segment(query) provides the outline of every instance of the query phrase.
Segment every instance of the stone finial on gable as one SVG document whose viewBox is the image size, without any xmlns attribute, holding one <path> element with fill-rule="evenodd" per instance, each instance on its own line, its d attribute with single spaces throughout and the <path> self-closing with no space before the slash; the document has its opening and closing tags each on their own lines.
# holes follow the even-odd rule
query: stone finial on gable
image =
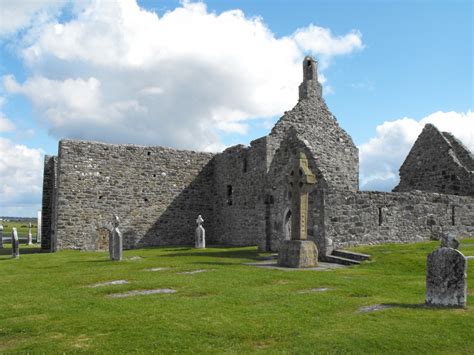
<svg viewBox="0 0 474 355">
<path fill-rule="evenodd" d="M 313 97 L 322 97 L 322 87 L 318 81 L 317 72 L 317 61 L 310 56 L 306 56 L 303 61 L 303 81 L 299 87 L 299 98 L 300 100 Z"/>
</svg>

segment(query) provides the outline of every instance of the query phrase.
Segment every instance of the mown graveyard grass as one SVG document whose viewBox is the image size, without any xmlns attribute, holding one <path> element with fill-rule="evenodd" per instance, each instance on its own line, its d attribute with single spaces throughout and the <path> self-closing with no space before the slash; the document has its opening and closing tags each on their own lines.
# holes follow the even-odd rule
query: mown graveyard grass
<svg viewBox="0 0 474 355">
<path fill-rule="evenodd" d="M 426 256 L 439 245 L 438 241 L 405 245 L 382 245 L 355 249 L 372 255 L 372 260 L 361 265 L 327 271 L 284 271 L 259 268 L 242 264 L 254 261 L 260 255 L 255 248 L 210 248 L 203 250 L 180 247 L 153 248 L 125 251 L 123 262 L 111 262 L 105 252 L 62 251 L 54 254 L 36 253 L 37 249 L 22 247 L 20 260 L 11 260 L 9 246 L 0 251 L 0 352 L 28 352 L 51 353 L 73 352 L 100 353 L 158 352 L 199 353 L 249 353 L 253 352 L 290 353 L 474 353 L 474 271 L 468 274 L 468 307 L 464 309 L 432 309 L 424 306 Z M 118 299 L 108 297 L 111 293 L 159 288 L 176 289 L 176 294 L 157 294 Z M 460 250 L 466 255 L 474 255 L 474 239 L 465 239 Z M 91 288 L 87 286 L 113 280 L 129 280 L 129 284 Z M 362 306 L 388 304 L 391 308 L 365 313 L 358 311 Z M 209 271 L 195 274 L 177 274 L 181 272 L 201 269 Z M 145 269 L 165 267 L 155 273 Z M 328 288 L 322 292 L 311 292 L 315 288 Z M 470 269 L 474 268 L 474 261 L 470 259 Z"/>
</svg>

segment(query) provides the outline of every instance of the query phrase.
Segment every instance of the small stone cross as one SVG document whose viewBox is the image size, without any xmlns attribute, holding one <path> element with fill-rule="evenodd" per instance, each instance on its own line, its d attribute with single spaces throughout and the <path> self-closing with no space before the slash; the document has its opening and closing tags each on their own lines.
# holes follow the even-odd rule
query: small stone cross
<svg viewBox="0 0 474 355">
<path fill-rule="evenodd" d="M 198 217 L 196 221 L 197 225 L 198 225 L 195 231 L 195 248 L 205 248 L 205 230 L 201 224 L 205 221 L 204 220 L 201 215 L 198 215 Z"/>
<path fill-rule="evenodd" d="M 308 161 L 304 153 L 300 152 L 298 157 L 295 161 L 294 166 L 290 173 L 289 182 L 291 193 L 291 208 L 292 212 L 291 239 L 294 240 L 306 240 L 307 238 L 308 194 L 312 185 L 314 185 L 316 181 L 315 175 L 311 171 L 308 166 Z"/>
</svg>

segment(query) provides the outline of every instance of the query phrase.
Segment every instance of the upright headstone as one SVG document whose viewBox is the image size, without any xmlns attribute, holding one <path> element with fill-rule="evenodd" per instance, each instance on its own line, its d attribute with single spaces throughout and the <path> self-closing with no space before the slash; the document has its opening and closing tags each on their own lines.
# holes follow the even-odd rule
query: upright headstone
<svg viewBox="0 0 474 355">
<path fill-rule="evenodd" d="M 460 244 L 455 235 L 451 233 L 444 233 L 441 237 L 441 247 L 452 248 L 457 250 Z"/>
<path fill-rule="evenodd" d="M 307 240 L 308 206 L 308 194 L 312 186 L 316 181 L 315 175 L 311 171 L 308 166 L 308 161 L 305 154 L 301 152 L 295 160 L 294 165 L 290 173 L 289 182 L 289 186 L 291 190 L 291 240 L 286 240 L 282 242 L 279 252 L 278 265 L 283 266 L 297 268 L 313 267 L 317 265 L 318 255 L 316 244 L 312 241 Z"/>
<path fill-rule="evenodd" d="M 37 213 L 37 230 L 36 239 L 36 243 L 39 244 L 41 243 L 41 233 L 42 223 L 41 225 L 42 217 L 42 213 L 43 212 L 39 211 Z"/>
<path fill-rule="evenodd" d="M 120 223 L 120 220 L 118 216 L 114 214 L 113 216 L 113 220 L 112 224 L 113 226 L 111 234 L 109 238 L 109 252 L 111 260 L 118 261 L 122 260 L 123 244 L 123 238 L 121 233 L 118 227 Z"/>
<path fill-rule="evenodd" d="M 17 230 L 16 228 L 12 228 L 12 235 L 11 239 L 12 245 L 12 258 L 19 258 L 20 255 L 19 250 L 19 240 Z"/>
<path fill-rule="evenodd" d="M 32 245 L 33 244 L 32 239 L 32 225 L 30 221 L 29 225 L 28 234 L 28 245 Z"/>
<path fill-rule="evenodd" d="M 201 215 L 198 215 L 196 222 L 198 226 L 195 231 L 195 248 L 205 248 L 205 230 L 202 225 L 204 221 Z"/>
<path fill-rule="evenodd" d="M 4 228 L 2 224 L 0 224 L 0 248 L 3 248 L 3 232 Z"/>
<path fill-rule="evenodd" d="M 456 241 L 454 244 L 453 239 L 445 238 L 440 247 L 427 256 L 426 285 L 426 304 L 432 306 L 459 307 L 465 307 L 467 296 L 467 285 L 466 281 L 467 261 L 463 254 L 454 248 L 442 246 L 450 243 L 457 246 L 460 244 Z"/>
</svg>

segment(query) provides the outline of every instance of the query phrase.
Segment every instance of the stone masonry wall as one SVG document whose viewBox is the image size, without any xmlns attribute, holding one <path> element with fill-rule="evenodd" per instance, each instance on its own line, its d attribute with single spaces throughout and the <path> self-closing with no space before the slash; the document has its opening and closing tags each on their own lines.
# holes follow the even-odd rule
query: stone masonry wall
<svg viewBox="0 0 474 355">
<path fill-rule="evenodd" d="M 265 235 L 264 187 L 265 183 L 266 149 L 266 139 L 260 139 L 252 142 L 250 147 L 239 145 L 227 149 L 222 153 L 215 156 L 214 185 L 214 222 L 215 241 L 220 244 L 231 245 L 256 245 Z"/>
<path fill-rule="evenodd" d="M 58 176 L 59 182 L 57 225 L 58 248 L 74 248 L 92 250 L 107 248 L 107 232 L 114 212 L 123 220 L 119 227 L 124 236 L 124 248 L 131 248 L 143 246 L 193 244 L 196 217 L 201 214 L 206 221 L 204 225 L 208 235 L 212 236 L 212 200 L 210 199 L 213 180 L 213 154 L 188 151 L 181 151 L 160 147 L 147 147 L 132 145 L 117 145 L 80 141 L 62 140 L 59 147 L 59 167 Z M 49 224 L 44 220 L 45 229 Z"/>
<path fill-rule="evenodd" d="M 400 184 L 393 190 L 398 192 L 405 191 L 418 190 L 450 194 L 461 195 L 474 196 L 474 160 L 468 150 L 450 134 L 445 132 L 441 132 L 433 125 L 427 124 L 418 138 L 400 169 Z"/>
<path fill-rule="evenodd" d="M 42 208 L 41 221 L 41 248 L 45 250 L 51 250 L 51 242 L 53 231 L 53 216 L 54 194 L 57 181 L 57 157 L 46 155 L 44 159 L 43 182 Z"/>
<path fill-rule="evenodd" d="M 355 193 L 341 192 L 327 192 L 325 203 L 326 216 L 325 220 L 327 237 L 332 239 L 336 248 L 342 248 L 355 245 L 367 244 L 411 242 L 426 240 L 438 236 L 440 232 L 453 232 L 461 236 L 474 236 L 474 199 L 471 197 L 422 192 L 391 193 L 375 192 L 359 192 Z"/>
<path fill-rule="evenodd" d="M 359 186 L 358 165 L 358 150 L 351 138 L 338 124 L 336 118 L 329 110 L 321 94 L 321 88 L 317 80 L 317 64 L 309 58 L 305 58 L 303 65 L 303 82 L 300 87 L 300 100 L 292 110 L 285 113 L 273 128 L 268 138 L 271 140 L 270 160 L 281 142 L 284 140 L 290 130 L 294 131 L 300 140 L 305 142 L 311 153 L 322 175 L 324 183 L 327 187 L 334 189 L 346 189 L 352 191 L 357 191 Z"/>
</svg>

